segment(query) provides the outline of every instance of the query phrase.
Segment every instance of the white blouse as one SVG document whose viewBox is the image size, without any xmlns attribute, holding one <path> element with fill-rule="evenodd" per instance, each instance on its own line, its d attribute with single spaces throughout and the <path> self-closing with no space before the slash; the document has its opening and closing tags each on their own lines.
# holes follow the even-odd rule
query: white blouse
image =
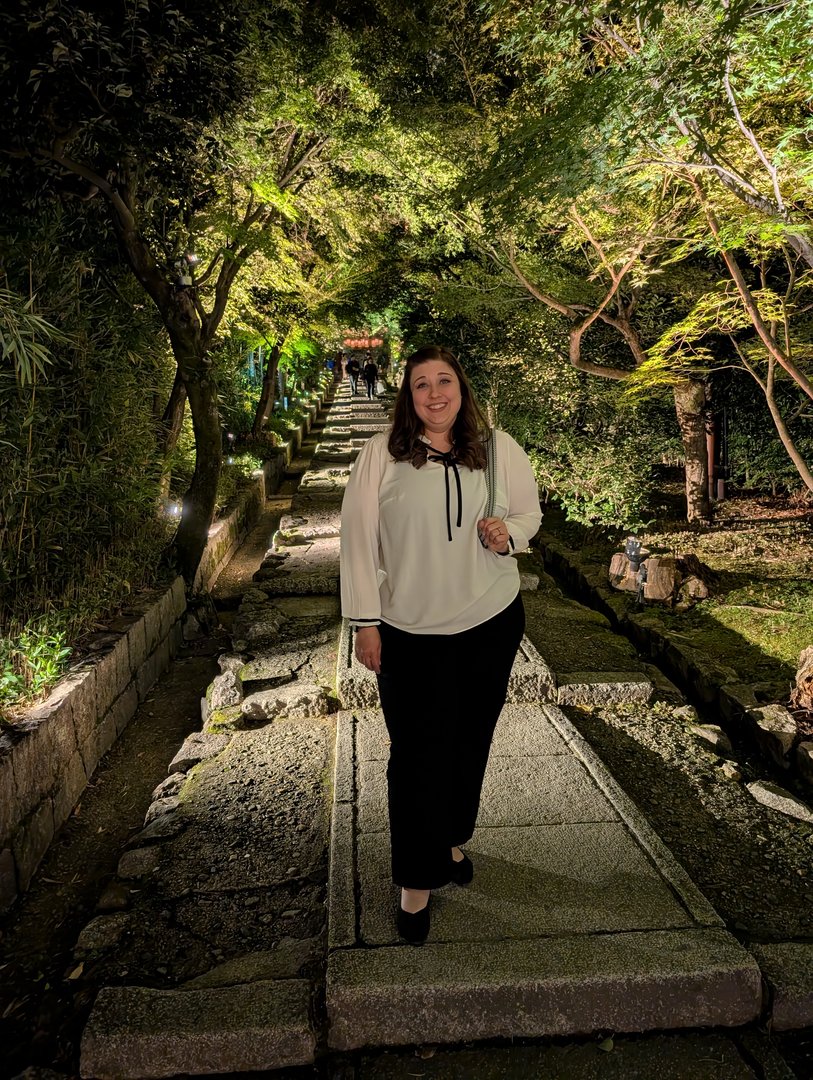
<svg viewBox="0 0 813 1080">
<path fill-rule="evenodd" d="M 504 610 L 519 592 L 519 574 L 515 560 L 493 553 L 480 544 L 476 524 L 484 516 L 487 498 L 485 471 L 458 466 L 459 489 L 451 466 L 430 460 L 418 470 L 409 462 L 393 462 L 387 447 L 389 432 L 372 436 L 360 453 L 351 474 L 342 505 L 340 575 L 343 615 L 358 625 L 381 621 L 415 634 L 451 634 L 470 629 Z M 497 430 L 496 435 L 496 494 L 494 514 L 506 521 L 515 552 L 526 549 L 542 522 L 537 485 L 529 460 L 520 446 L 507 433 Z"/>
</svg>

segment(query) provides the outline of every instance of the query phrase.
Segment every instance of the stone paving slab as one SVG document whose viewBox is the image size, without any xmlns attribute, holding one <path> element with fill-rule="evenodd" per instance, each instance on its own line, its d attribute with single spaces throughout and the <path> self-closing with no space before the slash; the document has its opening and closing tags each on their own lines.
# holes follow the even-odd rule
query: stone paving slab
<svg viewBox="0 0 813 1080">
<path fill-rule="evenodd" d="M 694 921 L 620 821 L 581 825 L 559 825 L 518 828 L 478 828 L 466 848 L 475 865 L 475 879 L 468 888 L 449 886 L 434 894 L 430 942 L 502 941 L 515 938 L 650 929 L 694 927 Z M 358 838 L 358 876 L 360 881 L 361 939 L 366 945 L 393 945 L 398 943 L 394 922 L 396 891 L 392 888 L 387 834 L 368 834 Z"/>
<path fill-rule="evenodd" d="M 761 977 L 754 959 L 721 926 L 720 919 L 557 705 L 513 705 L 507 707 L 486 775 L 478 829 L 467 847 L 475 864 L 475 881 L 464 890 L 451 885 L 434 893 L 431 935 L 421 950 L 399 941 L 393 927 L 397 892 L 390 879 L 385 786 L 386 735 L 380 715 L 372 709 L 341 713 L 336 783 L 344 801 L 335 803 L 329 889 L 329 940 L 327 1006 L 331 1021 L 330 1045 L 340 1049 L 370 1045 L 580 1033 L 602 1029 L 624 1030 L 745 1023 L 761 1010 Z M 533 979 L 505 957 L 536 957 L 540 966 Z M 451 965 L 444 977 L 434 965 L 440 949 Z M 384 993 L 381 984 L 385 971 L 393 981 Z M 626 1015 L 616 1002 L 627 994 Z"/>
<path fill-rule="evenodd" d="M 165 991 L 136 987 L 114 987 L 101 990 L 83 1035 L 81 1047 L 81 1077 L 142 1080 L 186 1074 L 198 1075 L 275 1069 L 312 1063 L 315 1055 L 315 1035 L 310 1016 L 310 984 L 304 980 L 280 980 L 211 990 Z"/>
<path fill-rule="evenodd" d="M 509 703 L 504 706 L 497 724 L 491 750 L 491 757 L 514 756 L 532 757 L 555 754 L 566 754 L 570 752 L 566 744 L 546 715 L 543 708 Z M 387 760 L 389 752 L 389 740 L 380 708 L 356 711 L 356 736 L 358 743 L 357 754 L 359 761 Z"/>
<path fill-rule="evenodd" d="M 543 758 L 532 758 L 497 756 L 490 759 L 484 780 L 478 824 L 483 827 L 511 826 L 516 827 L 567 822 L 578 823 L 615 820 L 617 815 L 611 803 L 593 782 L 584 766 L 570 754 Z M 387 829 L 386 761 L 381 760 L 359 762 L 357 777 L 358 826 L 361 832 L 376 832 Z"/>
<path fill-rule="evenodd" d="M 327 986 L 330 1046 L 335 1049 L 506 1038 L 586 1034 L 606 1030 L 622 1032 L 705 1026 L 738 1026 L 757 1018 L 762 1000 L 760 973 L 755 961 L 724 931 L 703 929 L 615 934 L 598 934 L 501 942 L 498 949 L 490 942 L 435 944 L 413 947 L 337 950 L 329 956 Z"/>
<path fill-rule="evenodd" d="M 784 942 L 751 947 L 770 989 L 771 1000 L 770 1005 L 771 1025 L 774 1030 L 785 1031 L 813 1026 L 813 943 Z"/>
</svg>

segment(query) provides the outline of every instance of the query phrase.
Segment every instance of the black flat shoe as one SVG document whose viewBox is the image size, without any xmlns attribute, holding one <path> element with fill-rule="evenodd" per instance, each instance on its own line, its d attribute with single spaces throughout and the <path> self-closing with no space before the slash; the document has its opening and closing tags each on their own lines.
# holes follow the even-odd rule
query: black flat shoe
<svg viewBox="0 0 813 1080">
<path fill-rule="evenodd" d="M 428 936 L 430 925 L 429 900 L 426 906 L 419 911 L 414 913 L 406 912 L 398 903 L 396 922 L 398 932 L 401 937 L 410 943 L 416 945 L 422 945 Z"/>
<path fill-rule="evenodd" d="M 473 878 L 473 865 L 471 860 L 464 854 L 463 859 L 459 861 L 453 861 L 453 867 L 450 881 L 459 886 L 464 886 L 469 884 Z"/>
</svg>

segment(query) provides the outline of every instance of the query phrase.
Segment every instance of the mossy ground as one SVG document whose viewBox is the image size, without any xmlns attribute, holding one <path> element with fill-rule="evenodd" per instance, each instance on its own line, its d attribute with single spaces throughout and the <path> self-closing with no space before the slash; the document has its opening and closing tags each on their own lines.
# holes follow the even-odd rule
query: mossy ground
<svg viewBox="0 0 813 1080">
<path fill-rule="evenodd" d="M 647 613 L 657 617 L 667 630 L 738 676 L 738 681 L 763 685 L 769 698 L 791 685 L 802 649 L 813 644 L 813 506 L 808 502 L 778 497 L 739 497 L 716 504 L 714 523 L 705 527 L 694 525 L 666 516 L 640 537 L 652 554 L 679 554 L 691 551 L 718 574 L 718 580 L 711 597 L 686 612 L 675 612 L 663 605 L 647 604 Z M 545 527 L 581 553 L 582 561 L 608 566 L 611 553 L 621 548 L 624 537 L 617 533 L 588 531 L 564 522 L 558 514 L 546 515 Z"/>
</svg>

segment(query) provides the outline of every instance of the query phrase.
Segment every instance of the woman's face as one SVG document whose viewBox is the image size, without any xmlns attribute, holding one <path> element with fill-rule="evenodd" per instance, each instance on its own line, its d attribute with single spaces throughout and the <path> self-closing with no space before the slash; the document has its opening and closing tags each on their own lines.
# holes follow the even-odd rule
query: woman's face
<svg viewBox="0 0 813 1080">
<path fill-rule="evenodd" d="M 425 434 L 449 432 L 454 423 L 462 403 L 459 379 L 451 367 L 442 360 L 430 360 L 416 366 L 411 373 L 410 384 L 414 409 L 423 426 Z"/>
</svg>

